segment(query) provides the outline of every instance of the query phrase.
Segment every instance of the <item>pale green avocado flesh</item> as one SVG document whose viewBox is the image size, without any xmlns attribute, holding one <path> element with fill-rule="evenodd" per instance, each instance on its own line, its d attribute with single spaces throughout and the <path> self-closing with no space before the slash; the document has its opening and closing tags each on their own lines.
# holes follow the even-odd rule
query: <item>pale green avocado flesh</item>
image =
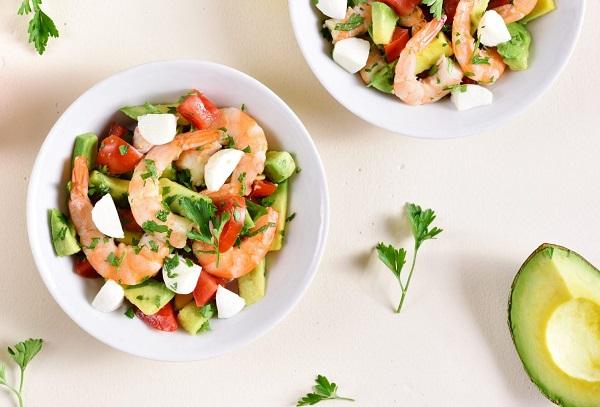
<svg viewBox="0 0 600 407">
<path fill-rule="evenodd" d="M 578 254 L 563 247 L 544 243 L 527 259 L 514 280 L 509 305 L 509 325 L 517 351 L 530 378 L 548 398 L 557 404 L 567 407 L 600 407 L 600 272 Z"/>
</svg>

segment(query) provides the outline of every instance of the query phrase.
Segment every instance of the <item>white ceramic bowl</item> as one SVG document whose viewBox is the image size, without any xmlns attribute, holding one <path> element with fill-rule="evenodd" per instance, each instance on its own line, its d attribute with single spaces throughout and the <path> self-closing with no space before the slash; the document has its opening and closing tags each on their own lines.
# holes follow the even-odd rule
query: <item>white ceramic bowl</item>
<svg viewBox="0 0 600 407">
<path fill-rule="evenodd" d="M 189 60 L 148 63 L 114 75 L 92 87 L 80 97 L 63 113 L 46 138 L 36 159 L 29 184 L 27 204 L 27 226 L 32 253 L 40 274 L 54 299 L 75 322 L 92 336 L 115 348 L 132 354 L 157 360 L 182 361 L 198 360 L 218 355 L 247 344 L 265 333 L 285 317 L 299 300 L 313 279 L 323 251 L 328 227 L 329 214 L 326 181 L 322 164 L 314 144 L 300 120 L 282 100 L 264 85 L 247 75 L 229 67 L 211 63 Z M 218 106 L 247 106 L 250 113 L 265 130 L 271 148 L 282 148 L 295 153 L 302 172 L 295 177 L 291 187 L 291 210 L 298 213 L 296 221 L 290 224 L 285 246 L 279 254 L 272 255 L 268 271 L 267 295 L 260 302 L 247 308 L 231 320 L 213 320 L 211 332 L 198 336 L 191 336 L 184 332 L 166 333 L 150 329 L 139 319 L 130 320 L 120 312 L 105 314 L 97 311 L 89 305 L 100 285 L 100 281 L 83 279 L 74 273 L 71 258 L 55 257 L 51 244 L 47 216 L 48 208 L 59 207 L 66 213 L 65 183 L 69 176 L 70 156 L 75 136 L 90 131 L 101 134 L 121 106 L 174 100 L 192 88 L 202 89 Z"/>
<path fill-rule="evenodd" d="M 330 94 L 349 110 L 366 121 L 391 131 L 415 137 L 442 139 L 476 134 L 495 126 L 499 126 L 523 111 L 548 89 L 563 69 L 570 57 L 582 26 L 585 0 L 557 0 L 557 9 L 527 25 L 533 35 L 532 56 L 529 70 L 519 72 L 509 72 L 490 88 L 494 94 L 494 104 L 458 113 L 448 98 L 438 103 L 415 107 L 406 105 L 393 96 L 366 87 L 358 76 L 348 73 L 335 63 L 330 55 L 331 47 L 320 33 L 320 22 L 323 17 L 310 0 L 288 1 L 291 19 L 297 41 L 303 54 L 311 69 Z"/>
</svg>

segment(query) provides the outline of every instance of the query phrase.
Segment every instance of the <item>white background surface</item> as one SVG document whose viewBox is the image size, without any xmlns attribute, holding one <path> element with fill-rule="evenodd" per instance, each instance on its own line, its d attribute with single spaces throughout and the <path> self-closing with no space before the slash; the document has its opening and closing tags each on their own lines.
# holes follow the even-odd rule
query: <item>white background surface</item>
<svg viewBox="0 0 600 407">
<path fill-rule="evenodd" d="M 598 231 L 600 220 L 598 105 L 600 51 L 598 47 L 600 3 L 589 0 L 585 26 L 574 56 L 561 78 L 535 106 L 499 130 L 466 139 L 433 142 L 402 137 L 365 124 L 341 107 L 322 89 L 302 59 L 292 35 L 285 1 L 174 1 L 118 1 L 86 2 L 46 0 L 45 8 L 58 24 L 62 38 L 50 42 L 46 55 L 38 57 L 26 43 L 26 19 L 15 16 L 19 1 L 9 0 L 0 4 L 0 181 L 2 217 L 0 256 L 3 260 L 0 284 L 0 349 L 30 336 L 46 339 L 45 349 L 31 365 L 26 384 L 26 406 L 110 406 L 139 405 L 290 406 L 308 390 L 316 373 L 323 372 L 340 384 L 340 394 L 357 397 L 357 406 L 549 406 L 529 383 L 511 344 L 506 323 L 506 305 L 510 284 L 519 265 L 538 244 L 547 241 L 567 245 L 600 266 Z M 240 351 L 206 362 L 178 364 L 152 362 L 122 354 L 97 342 L 73 324 L 52 300 L 33 266 L 25 230 L 25 192 L 31 167 L 39 145 L 57 117 L 80 93 L 99 80 L 124 68 L 147 61 L 182 57 L 205 59 L 230 65 L 254 76 L 279 94 L 301 117 L 318 146 L 327 171 L 331 194 L 332 220 L 328 245 L 318 276 L 301 303 L 286 320 L 265 337 Z M 379 240 L 404 242 L 398 221 L 405 201 L 415 201 L 436 209 L 444 232 L 438 241 L 425 243 L 405 308 L 400 317 L 390 312 L 399 295 L 391 274 L 366 265 L 371 248 Z M 0 406 L 12 406 L 10 399 L 0 393 Z M 300 211 L 296 223 L 308 215 Z"/>
</svg>

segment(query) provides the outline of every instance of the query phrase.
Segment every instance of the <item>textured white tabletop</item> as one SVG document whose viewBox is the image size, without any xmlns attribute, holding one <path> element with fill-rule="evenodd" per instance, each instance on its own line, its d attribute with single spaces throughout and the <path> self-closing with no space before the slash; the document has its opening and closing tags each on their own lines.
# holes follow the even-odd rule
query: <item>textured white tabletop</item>
<svg viewBox="0 0 600 407">
<path fill-rule="evenodd" d="M 27 19 L 16 15 L 19 0 L 3 0 L 0 5 L 0 202 L 2 213 L 0 256 L 3 261 L 0 283 L 0 360 L 7 361 L 5 347 L 30 336 L 46 339 L 45 349 L 31 365 L 26 384 L 26 406 L 251 406 L 272 407 L 291 406 L 310 387 L 314 376 L 321 371 L 338 382 L 342 394 L 356 397 L 358 406 L 548 406 L 525 376 L 512 345 L 506 324 L 506 306 L 511 281 L 522 261 L 543 241 L 567 245 L 599 266 L 600 146 L 598 96 L 600 92 L 599 1 L 589 1 L 584 29 L 569 66 L 549 92 L 519 118 L 494 131 L 471 138 L 435 142 L 411 139 L 375 128 L 353 116 L 326 93 L 303 60 L 293 36 L 284 0 L 159 1 L 155 0 L 101 1 L 45 0 L 44 8 L 57 24 L 62 37 L 50 41 L 46 54 L 40 58 L 26 42 Z M 176 58 L 198 58 L 227 64 L 254 76 L 275 91 L 295 110 L 314 138 L 326 168 L 330 190 L 332 221 L 327 248 L 317 278 L 293 313 L 267 335 L 244 349 L 206 362 L 173 364 L 147 361 L 108 348 L 79 329 L 53 301 L 37 273 L 29 251 L 25 225 L 26 187 L 35 155 L 48 130 L 69 104 L 92 84 L 124 68 L 149 61 Z M 366 265 L 371 248 L 380 240 L 402 242 L 397 220 L 406 201 L 414 201 L 435 209 L 444 232 L 437 241 L 424 244 L 404 311 L 400 316 L 390 312 L 399 294 L 392 274 Z M 1 392 L 0 406 L 11 406 L 13 401 Z M 328 402 L 332 407 L 352 404 Z"/>
</svg>

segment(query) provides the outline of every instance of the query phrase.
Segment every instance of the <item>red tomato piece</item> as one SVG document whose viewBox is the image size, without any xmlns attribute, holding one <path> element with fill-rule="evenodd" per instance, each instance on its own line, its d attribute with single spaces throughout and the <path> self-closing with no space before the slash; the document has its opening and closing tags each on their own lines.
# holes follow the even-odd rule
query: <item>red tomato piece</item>
<svg viewBox="0 0 600 407">
<path fill-rule="evenodd" d="M 117 209 L 121 223 L 124 229 L 132 232 L 136 232 L 143 233 L 143 230 L 140 225 L 137 224 L 130 208 L 117 208 Z"/>
<path fill-rule="evenodd" d="M 99 278 L 100 276 L 89 262 L 86 257 L 77 257 L 74 264 L 74 269 L 75 273 L 84 278 Z"/>
<path fill-rule="evenodd" d="M 207 98 L 198 90 L 195 90 L 183 99 L 177 108 L 178 113 L 191 123 L 198 129 L 204 129 L 208 128 L 218 115 L 219 109 Z"/>
<path fill-rule="evenodd" d="M 261 198 L 266 197 L 274 193 L 277 189 L 277 185 L 268 181 L 260 180 L 255 180 L 252 187 L 252 192 L 249 194 L 250 198 Z"/>
<path fill-rule="evenodd" d="M 410 14 L 414 7 L 421 3 L 421 0 L 379 0 L 386 4 L 390 7 L 400 16 L 406 16 Z"/>
<path fill-rule="evenodd" d="M 446 24 L 452 24 L 453 20 L 459 0 L 445 0 L 443 5 L 444 11 L 447 17 Z"/>
<path fill-rule="evenodd" d="M 207 271 L 202 271 L 199 278 L 196 286 L 193 292 L 193 296 L 196 304 L 198 307 L 206 305 L 214 296 L 216 292 L 218 285 L 221 285 L 225 283 L 225 281 L 211 275 Z"/>
<path fill-rule="evenodd" d="M 230 196 L 226 201 L 216 205 L 221 214 L 228 212 L 230 214 L 230 218 L 223 228 L 223 229 L 219 238 L 219 251 L 224 252 L 230 249 L 236 241 L 243 227 L 246 213 L 246 205 L 244 197 L 234 195 L 236 196 Z"/>
<path fill-rule="evenodd" d="M 97 158 L 97 162 L 100 167 L 106 165 L 109 172 L 114 175 L 123 174 L 132 171 L 143 156 L 140 152 L 131 145 L 119 137 L 111 135 L 101 142 Z"/>
<path fill-rule="evenodd" d="M 490 0 L 489 4 L 488 5 L 488 9 L 494 9 L 496 8 L 504 5 L 511 4 L 511 0 Z"/>
<path fill-rule="evenodd" d="M 409 30 L 404 28 L 396 27 L 393 34 L 392 39 L 390 43 L 384 46 L 387 61 L 389 63 L 399 58 L 401 52 L 405 47 L 410 37 Z"/>
<path fill-rule="evenodd" d="M 173 307 L 172 302 L 169 302 L 155 314 L 151 315 L 147 315 L 142 312 L 138 309 L 135 310 L 135 315 L 148 325 L 153 328 L 158 330 L 170 332 L 176 331 L 178 327 L 178 322 Z"/>
<path fill-rule="evenodd" d="M 107 137 L 114 136 L 121 138 L 122 138 L 130 131 L 125 127 L 116 122 L 113 122 L 110 127 L 108 132 Z"/>
</svg>

